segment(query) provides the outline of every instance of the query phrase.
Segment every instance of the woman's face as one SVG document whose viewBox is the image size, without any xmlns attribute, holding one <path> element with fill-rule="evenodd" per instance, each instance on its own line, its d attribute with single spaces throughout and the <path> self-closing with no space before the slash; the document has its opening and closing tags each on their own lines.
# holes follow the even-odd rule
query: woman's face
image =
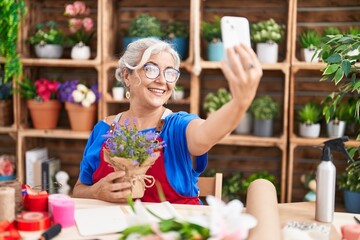
<svg viewBox="0 0 360 240">
<path fill-rule="evenodd" d="M 129 75 L 130 83 L 130 88 L 131 98 L 130 100 L 138 105 L 145 105 L 145 107 L 158 107 L 163 106 L 170 97 L 175 86 L 176 81 L 172 83 L 168 83 L 165 79 L 164 74 L 164 70 L 171 68 L 174 68 L 174 62 L 173 58 L 171 54 L 167 52 L 159 52 L 161 53 L 152 55 L 145 65 L 149 66 L 146 68 L 143 67 Z M 154 73 L 157 68 L 158 67 L 160 71 L 159 77 Z M 152 75 L 156 77 L 148 78 Z M 146 70 L 148 75 L 146 77 Z"/>
</svg>

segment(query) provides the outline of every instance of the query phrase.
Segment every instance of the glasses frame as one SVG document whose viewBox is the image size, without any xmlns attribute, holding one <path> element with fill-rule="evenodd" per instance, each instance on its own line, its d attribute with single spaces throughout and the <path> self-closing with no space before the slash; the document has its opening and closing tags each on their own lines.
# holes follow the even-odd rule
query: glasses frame
<svg viewBox="0 0 360 240">
<path fill-rule="evenodd" d="M 163 72 L 164 79 L 165 79 L 167 83 L 174 83 L 178 80 L 180 76 L 180 72 L 179 70 L 172 67 L 168 67 L 164 69 Z M 178 74 L 178 76 L 176 80 L 174 81 L 169 81 L 166 79 L 166 75 L 165 74 L 166 70 L 170 70 L 168 69 L 175 70 Z M 144 64 L 143 68 L 144 68 L 150 65 L 156 67 L 158 70 L 158 74 L 155 78 L 151 78 L 148 76 L 147 75 L 146 71 L 144 71 L 145 76 L 149 79 L 151 80 L 155 80 L 160 76 L 161 72 L 160 67 L 155 64 L 151 63 L 147 63 L 145 64 Z"/>
</svg>

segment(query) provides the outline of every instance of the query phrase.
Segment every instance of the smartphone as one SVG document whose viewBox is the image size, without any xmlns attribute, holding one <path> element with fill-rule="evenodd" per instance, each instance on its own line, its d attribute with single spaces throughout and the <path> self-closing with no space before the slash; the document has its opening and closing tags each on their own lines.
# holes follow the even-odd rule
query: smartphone
<svg viewBox="0 0 360 240">
<path fill-rule="evenodd" d="M 249 47 L 251 47 L 250 33 L 249 22 L 245 17 L 225 16 L 224 15 L 221 19 L 221 26 L 222 38 L 223 44 L 225 49 L 232 47 L 241 43 Z"/>
</svg>

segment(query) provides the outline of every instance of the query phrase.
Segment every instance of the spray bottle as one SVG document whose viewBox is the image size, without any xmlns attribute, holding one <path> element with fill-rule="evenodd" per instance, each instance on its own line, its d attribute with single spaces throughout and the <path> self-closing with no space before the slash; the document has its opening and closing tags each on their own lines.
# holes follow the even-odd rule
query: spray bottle
<svg viewBox="0 0 360 240">
<path fill-rule="evenodd" d="M 342 152 L 349 160 L 353 160 L 352 159 L 346 150 L 344 143 L 350 139 L 346 136 L 342 137 L 333 139 L 326 141 L 325 140 L 322 154 L 321 161 L 317 168 L 316 179 L 316 211 L 315 218 L 317 221 L 329 223 L 333 221 L 333 217 L 335 201 L 335 193 L 336 173 L 336 169 L 332 161 L 332 157 L 331 150 Z"/>
</svg>

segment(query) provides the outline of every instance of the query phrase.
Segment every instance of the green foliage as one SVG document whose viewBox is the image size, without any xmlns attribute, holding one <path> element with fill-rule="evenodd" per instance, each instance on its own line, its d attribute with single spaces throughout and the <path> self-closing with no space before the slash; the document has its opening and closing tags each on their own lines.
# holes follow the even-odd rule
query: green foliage
<svg viewBox="0 0 360 240">
<path fill-rule="evenodd" d="M 122 81 L 120 81 L 116 80 L 113 86 L 114 87 L 124 87 L 124 85 Z"/>
<path fill-rule="evenodd" d="M 278 115 L 279 111 L 279 104 L 270 97 L 271 96 L 266 95 L 266 96 L 256 98 L 252 103 L 250 107 L 250 111 L 254 117 L 254 118 L 262 120 L 272 119 L 276 117 Z"/>
<path fill-rule="evenodd" d="M 230 201 L 234 199 L 238 199 L 240 198 L 240 194 L 244 192 L 242 184 L 243 174 L 242 172 L 236 172 L 224 178 L 222 189 L 222 193 L 223 197 Z"/>
<path fill-rule="evenodd" d="M 161 27 L 161 22 L 154 16 L 152 16 L 148 14 L 141 14 L 133 20 L 131 22 L 129 26 L 128 35 L 130 37 L 162 37 L 163 35 Z"/>
<path fill-rule="evenodd" d="M 203 21 L 201 24 L 201 34 L 204 39 L 208 42 L 214 42 L 212 43 L 220 42 L 222 41 L 221 34 L 221 20 L 219 16 L 215 16 L 213 21 L 212 22 L 208 21 Z"/>
<path fill-rule="evenodd" d="M 360 107 L 360 100 L 359 96 L 360 90 L 360 82 L 359 78 L 360 68 L 355 64 L 360 58 L 360 54 L 354 55 L 348 55 L 349 51 L 356 49 L 360 50 L 360 35 L 338 35 L 329 35 L 321 39 L 322 43 L 319 55 L 326 66 L 322 71 L 323 72 L 321 81 L 331 80 L 338 87 L 338 91 L 332 93 L 323 101 L 327 107 L 323 111 L 323 113 L 327 122 L 334 119 L 336 108 L 345 95 L 355 95 L 356 109 L 354 114 L 356 121 L 360 121 L 360 115 L 359 111 Z M 360 131 L 358 134 L 358 139 L 360 139 Z"/>
<path fill-rule="evenodd" d="M 10 78 L 19 76 L 22 71 L 22 66 L 19 55 L 17 51 L 17 44 L 19 29 L 21 18 L 25 15 L 26 11 L 26 6 L 24 0 L 2 0 L 0 3 L 0 56 L 5 57 L 5 62 L 4 69 L 5 73 L 4 78 L 4 83 L 8 82 Z"/>
<path fill-rule="evenodd" d="M 177 21 L 173 21 L 168 23 L 167 24 L 165 30 L 165 36 L 170 39 L 172 39 L 178 37 L 187 37 L 189 36 L 189 32 L 188 28 L 184 23 Z"/>
<path fill-rule="evenodd" d="M 314 49 L 319 47 L 321 35 L 315 30 L 311 29 L 307 29 L 303 31 L 302 31 L 299 37 L 299 42 L 301 46 L 301 47 L 305 48 Z"/>
<path fill-rule="evenodd" d="M 350 26 L 349 31 L 349 33 L 347 34 L 354 35 L 359 35 L 360 33 L 360 27 Z"/>
<path fill-rule="evenodd" d="M 276 23 L 274 19 L 271 18 L 271 19 L 252 24 L 251 27 L 251 37 L 252 41 L 256 43 L 260 43 L 273 42 L 278 43 L 282 41 L 284 36 L 284 30 L 285 26 L 280 24 Z"/>
<path fill-rule="evenodd" d="M 230 101 L 232 97 L 230 91 L 229 93 L 227 89 L 221 88 L 215 93 L 208 93 L 205 98 L 205 103 L 204 101 L 203 109 L 208 113 L 214 112 L 224 105 L 225 104 Z"/>
<path fill-rule="evenodd" d="M 301 123 L 304 123 L 309 125 L 318 123 L 321 119 L 322 115 L 322 110 L 319 104 L 318 104 L 310 102 L 307 103 L 299 109 L 298 114 L 299 119 Z"/>
<path fill-rule="evenodd" d="M 350 161 L 348 166 L 345 171 L 339 175 L 338 182 L 338 186 L 340 189 L 347 190 L 355 192 L 360 192 L 360 147 L 356 148 L 349 148 L 348 150 L 351 157 L 355 156 L 357 151 L 358 158 L 356 160 Z"/>
<path fill-rule="evenodd" d="M 241 181 L 242 189 L 246 195 L 248 188 L 253 181 L 257 179 L 264 179 L 268 180 L 272 183 L 273 183 L 278 193 L 278 184 L 276 179 L 275 176 L 270 174 L 266 171 L 262 171 L 251 174 L 248 178 L 247 178 Z"/>
<path fill-rule="evenodd" d="M 337 27 L 329 26 L 331 27 L 326 27 L 323 32 L 324 37 L 325 36 L 330 35 L 336 35 L 341 34 L 340 29 Z"/>
<path fill-rule="evenodd" d="M 178 86 L 175 86 L 175 91 L 183 91 L 184 90 L 184 86 L 180 85 L 176 85 Z"/>
<path fill-rule="evenodd" d="M 35 26 L 36 31 L 33 36 L 31 36 L 28 40 L 29 43 L 33 45 L 41 44 L 42 45 L 49 44 L 53 44 L 64 45 L 65 44 L 67 40 L 62 32 L 58 27 L 57 23 L 54 21 L 49 21 L 45 23 L 40 23 Z"/>
<path fill-rule="evenodd" d="M 20 93 L 21 98 L 29 100 L 34 99 L 37 97 L 36 88 L 35 84 L 29 79 L 28 78 L 24 78 L 22 82 L 21 81 L 17 81 L 16 83 L 18 87 L 14 89 L 14 92 L 19 93 Z"/>
</svg>

